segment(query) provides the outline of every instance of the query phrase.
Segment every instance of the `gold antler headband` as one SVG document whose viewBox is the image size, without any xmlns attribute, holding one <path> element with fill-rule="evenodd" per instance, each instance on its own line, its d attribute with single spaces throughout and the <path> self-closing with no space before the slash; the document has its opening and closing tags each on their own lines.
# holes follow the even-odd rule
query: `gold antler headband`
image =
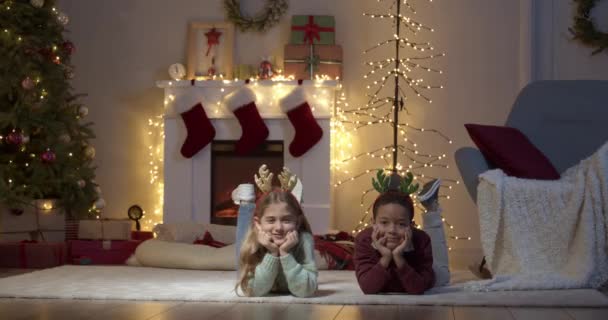
<svg viewBox="0 0 608 320">
<path fill-rule="evenodd" d="M 298 177 L 290 171 L 287 167 L 283 167 L 282 172 L 278 175 L 278 179 L 281 185 L 281 189 L 287 192 L 291 192 L 296 198 L 300 203 L 302 195 L 302 184 Z M 269 193 L 272 189 L 272 180 L 275 174 L 271 173 L 265 164 L 260 167 L 258 171 L 259 175 L 255 173 L 254 178 L 255 182 L 258 187 L 263 193 Z"/>
</svg>

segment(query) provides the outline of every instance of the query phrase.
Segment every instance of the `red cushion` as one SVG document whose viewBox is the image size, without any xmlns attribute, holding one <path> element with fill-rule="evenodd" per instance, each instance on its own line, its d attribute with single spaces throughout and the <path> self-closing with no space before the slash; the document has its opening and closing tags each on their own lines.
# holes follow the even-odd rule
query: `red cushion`
<svg viewBox="0 0 608 320">
<path fill-rule="evenodd" d="M 214 240 L 211 234 L 207 231 L 206 231 L 202 239 L 198 238 L 193 242 L 193 244 L 197 244 L 211 246 L 211 247 L 220 248 L 226 246 L 227 244 Z"/>
<path fill-rule="evenodd" d="M 522 132 L 515 128 L 500 126 L 495 126 L 472 124 L 464 124 L 470 136 L 488 162 L 498 168 L 502 169 L 507 175 L 520 178 L 544 180 L 552 180 L 559 179 L 560 175 L 547 157 L 537 148 L 533 145 L 530 141 Z"/>
</svg>

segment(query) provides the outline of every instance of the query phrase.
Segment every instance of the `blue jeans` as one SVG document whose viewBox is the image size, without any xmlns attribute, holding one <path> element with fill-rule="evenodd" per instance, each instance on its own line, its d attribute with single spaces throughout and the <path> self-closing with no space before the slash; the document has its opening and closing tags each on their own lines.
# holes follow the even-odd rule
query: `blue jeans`
<svg viewBox="0 0 608 320">
<path fill-rule="evenodd" d="M 242 243 L 252 221 L 256 207 L 254 203 L 242 203 L 239 208 L 237 220 L 236 233 L 236 239 L 235 243 L 237 260 L 236 261 L 237 265 L 236 266 L 237 272 L 239 268 L 240 251 Z"/>
</svg>

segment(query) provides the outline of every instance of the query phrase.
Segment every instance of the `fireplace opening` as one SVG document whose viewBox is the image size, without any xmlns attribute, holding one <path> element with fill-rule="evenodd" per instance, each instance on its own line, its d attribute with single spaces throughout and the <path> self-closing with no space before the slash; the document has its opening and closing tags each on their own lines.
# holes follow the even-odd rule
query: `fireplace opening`
<svg viewBox="0 0 608 320">
<path fill-rule="evenodd" d="M 211 150 L 211 206 L 210 223 L 225 225 L 236 225 L 238 210 L 238 206 L 232 201 L 231 193 L 239 184 L 246 183 L 254 183 L 254 176 L 262 164 L 266 164 L 271 172 L 274 172 L 276 176 L 281 170 L 284 164 L 284 148 L 283 141 L 266 141 L 248 155 L 244 156 L 236 155 L 235 150 L 236 141 L 220 141 L 212 141 Z M 259 192 L 256 187 L 256 192 Z"/>
</svg>

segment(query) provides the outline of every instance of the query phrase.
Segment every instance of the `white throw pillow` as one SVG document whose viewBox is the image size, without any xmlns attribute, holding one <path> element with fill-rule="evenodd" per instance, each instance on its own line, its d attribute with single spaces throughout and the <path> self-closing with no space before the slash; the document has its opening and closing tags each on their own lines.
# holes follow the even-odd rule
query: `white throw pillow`
<svg viewBox="0 0 608 320">
<path fill-rule="evenodd" d="M 197 245 L 182 243 L 165 241 L 154 239 L 150 239 L 140 244 L 137 248 L 135 254 L 138 263 L 144 266 L 153 267 L 204 270 L 236 270 L 236 261 L 234 245 L 230 245 L 220 248 L 216 248 L 204 245 Z"/>
<path fill-rule="evenodd" d="M 186 243 L 192 244 L 197 239 L 203 237 L 206 231 L 209 231 L 214 240 L 227 244 L 231 244 L 235 242 L 236 234 L 236 226 L 231 226 L 212 224 L 202 224 L 190 222 L 180 222 L 182 223 L 160 224 L 156 225 L 153 230 L 156 235 L 156 239 L 166 241 Z"/>
</svg>

